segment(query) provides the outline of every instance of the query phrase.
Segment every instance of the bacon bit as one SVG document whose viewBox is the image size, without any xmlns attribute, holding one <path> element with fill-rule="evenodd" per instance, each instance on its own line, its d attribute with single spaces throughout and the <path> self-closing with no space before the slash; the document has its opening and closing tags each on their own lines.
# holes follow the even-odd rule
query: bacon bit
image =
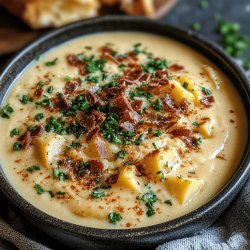
<svg viewBox="0 0 250 250">
<path fill-rule="evenodd" d="M 105 141 L 103 141 L 103 140 L 99 138 L 100 139 L 96 140 L 96 147 L 100 158 L 103 159 L 107 159 L 109 155 L 108 149 L 107 149 Z"/>
<path fill-rule="evenodd" d="M 120 125 L 120 127 L 127 131 L 132 132 L 136 131 L 135 130 L 134 126 L 131 122 L 125 121 L 126 122 L 121 122 Z"/>
<path fill-rule="evenodd" d="M 215 102 L 215 100 L 213 96 L 207 96 L 209 97 L 205 97 L 200 100 L 200 103 L 206 107 L 210 107 L 213 105 L 211 103 Z"/>
<path fill-rule="evenodd" d="M 79 73 L 83 76 L 87 75 L 88 73 L 87 66 L 84 64 L 80 66 L 79 69 Z"/>
<path fill-rule="evenodd" d="M 113 174 L 108 177 L 105 181 L 105 183 L 111 185 L 117 183 L 117 182 L 119 175 L 120 174 L 115 173 L 117 174 Z"/>
<path fill-rule="evenodd" d="M 166 94 L 164 100 L 166 105 L 166 109 L 170 112 L 176 112 L 177 110 L 175 105 L 170 96 L 171 95 Z"/>
<path fill-rule="evenodd" d="M 100 130 L 100 128 L 98 127 L 96 127 L 89 132 L 88 133 L 86 137 L 86 141 L 90 141 L 93 137 L 97 136 Z"/>
<path fill-rule="evenodd" d="M 39 88 L 35 90 L 34 95 L 38 98 L 42 97 L 44 90 L 41 88 Z"/>
<path fill-rule="evenodd" d="M 195 149 L 196 147 L 196 143 L 197 139 L 194 137 L 189 137 L 181 136 L 180 138 L 184 143 L 188 149 Z"/>
<path fill-rule="evenodd" d="M 140 82 L 146 82 L 150 79 L 150 75 L 147 73 L 145 73 L 142 75 L 141 76 L 138 80 Z"/>
<path fill-rule="evenodd" d="M 122 86 L 117 87 L 113 87 L 105 89 L 105 91 L 107 94 L 107 95 L 111 97 L 115 97 L 119 95 L 123 94 L 126 88 L 126 85 L 124 84 L 120 85 Z"/>
<path fill-rule="evenodd" d="M 80 86 L 79 81 L 73 80 L 74 81 L 70 81 L 66 83 L 65 88 L 65 93 L 67 94 L 71 94 L 75 92 L 79 86 L 79 84 Z"/>
<path fill-rule="evenodd" d="M 190 137 L 191 135 L 191 131 L 188 129 L 183 128 L 179 128 L 177 129 L 173 129 L 175 130 L 171 131 L 171 134 L 175 137 L 181 137 L 179 136 Z"/>
<path fill-rule="evenodd" d="M 75 66 L 79 66 L 81 63 L 82 65 L 82 63 L 77 56 L 78 55 L 71 54 L 67 56 L 67 61 L 70 65 Z"/>
<path fill-rule="evenodd" d="M 131 52 L 129 52 L 127 57 L 128 59 L 132 59 L 134 61 L 138 61 L 138 58 L 133 52 L 132 50 Z"/>
<path fill-rule="evenodd" d="M 132 105 L 133 109 L 136 111 L 140 111 L 142 109 L 144 102 L 144 100 L 140 99 L 138 100 L 133 100 Z"/>
<path fill-rule="evenodd" d="M 169 74 L 168 71 L 157 70 L 156 73 L 156 75 L 162 79 L 166 79 L 167 78 Z"/>
<path fill-rule="evenodd" d="M 101 100 L 101 98 L 95 93 L 91 91 L 87 91 L 85 95 L 86 95 L 87 100 L 91 106 L 95 105 L 100 106 L 104 106 L 105 104 L 105 102 Z"/>
<path fill-rule="evenodd" d="M 26 131 L 19 139 L 20 142 L 21 140 L 22 147 L 23 149 L 27 149 L 32 141 L 32 137 L 31 136 L 30 131 Z"/>
<path fill-rule="evenodd" d="M 97 160 L 89 160 L 90 166 L 90 170 L 91 174 L 96 175 L 94 176 L 98 176 L 103 173 L 104 169 L 104 167 L 102 163 L 103 162 L 101 162 Z"/>
<path fill-rule="evenodd" d="M 133 110 L 129 111 L 130 110 L 126 110 L 123 114 L 123 121 L 128 121 L 135 125 L 136 124 L 140 121 L 141 117 L 138 113 Z"/>
<path fill-rule="evenodd" d="M 184 68 L 183 66 L 176 64 L 172 64 L 168 69 L 172 71 L 176 71 L 174 72 L 178 71 L 182 71 Z"/>
<path fill-rule="evenodd" d="M 225 155 L 219 154 L 218 155 L 217 153 L 216 158 L 223 160 L 226 160 L 224 156 Z"/>
<path fill-rule="evenodd" d="M 133 81 L 138 81 L 142 75 L 142 71 L 141 67 L 135 67 L 137 68 L 125 70 L 123 74 L 123 77 L 121 79 Z"/>
<path fill-rule="evenodd" d="M 232 123 L 236 122 L 232 119 L 230 119 L 230 122 Z"/>
<path fill-rule="evenodd" d="M 30 135 L 33 136 L 41 136 L 45 129 L 43 125 L 39 124 L 37 128 L 33 131 L 30 132 Z"/>
<path fill-rule="evenodd" d="M 166 79 L 152 78 L 154 79 L 150 79 L 148 86 L 151 87 L 156 87 L 160 85 L 166 85 L 170 82 Z"/>
<path fill-rule="evenodd" d="M 90 131 L 94 129 L 96 125 L 95 116 L 93 115 L 89 115 L 85 114 L 85 112 L 77 110 L 76 119 L 77 121 L 80 125 L 82 127 L 88 131 Z"/>
<path fill-rule="evenodd" d="M 179 105 L 182 112 L 186 113 L 188 109 L 189 104 L 191 104 L 186 100 L 188 99 L 183 98 L 180 103 L 180 105 Z"/>
<path fill-rule="evenodd" d="M 21 162 L 21 159 L 16 159 L 15 162 L 17 163 Z"/>
<path fill-rule="evenodd" d="M 126 227 L 128 227 L 128 228 L 132 226 L 132 224 L 130 223 L 126 223 Z"/>
<path fill-rule="evenodd" d="M 95 117 L 95 119 L 96 123 L 101 124 L 106 118 L 105 113 L 95 110 L 92 110 L 91 115 L 92 113 Z"/>
<path fill-rule="evenodd" d="M 61 108 L 63 108 L 69 110 L 71 107 L 70 101 L 66 98 L 67 97 L 63 95 L 61 99 L 58 100 L 60 101 L 56 104 Z"/>
<path fill-rule="evenodd" d="M 98 97 L 96 94 L 91 91 L 87 91 L 85 95 L 87 100 L 90 105 L 91 106 L 95 105 L 97 101 Z"/>
<path fill-rule="evenodd" d="M 111 100 L 111 103 L 115 106 L 110 108 L 112 112 L 116 113 L 120 113 L 121 114 L 125 111 L 129 110 L 133 110 L 131 105 L 127 98 L 123 95 L 116 97 L 115 99 Z"/>
<path fill-rule="evenodd" d="M 137 174 L 135 174 L 139 177 L 142 176 L 146 176 L 146 170 L 144 166 L 142 165 L 136 165 Z"/>
</svg>

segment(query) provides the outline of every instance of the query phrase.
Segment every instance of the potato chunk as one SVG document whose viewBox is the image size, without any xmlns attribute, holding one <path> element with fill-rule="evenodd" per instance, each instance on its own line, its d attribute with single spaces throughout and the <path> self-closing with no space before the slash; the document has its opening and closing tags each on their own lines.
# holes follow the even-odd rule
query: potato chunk
<svg viewBox="0 0 250 250">
<path fill-rule="evenodd" d="M 149 154 L 143 159 L 143 163 L 146 168 L 146 172 L 147 174 L 151 174 L 154 178 L 156 180 L 162 180 L 165 175 L 169 173 L 175 169 L 180 165 L 181 161 L 181 160 L 177 151 L 177 148 L 173 147 L 169 147 L 165 148 L 161 148 L 156 150 Z"/>
<path fill-rule="evenodd" d="M 57 156 L 58 156 L 62 149 L 62 147 L 65 141 L 64 137 L 59 135 L 45 135 L 47 136 L 38 137 L 33 140 L 35 147 L 35 151 L 37 154 L 37 155 L 41 162 L 41 164 L 47 168 L 49 168 L 51 167 L 53 162 Z"/>
<path fill-rule="evenodd" d="M 140 192 L 140 184 L 136 175 L 136 167 L 133 165 L 129 166 L 123 167 L 121 171 L 120 172 L 116 185 L 122 187 L 129 189 L 134 192 Z"/>
<path fill-rule="evenodd" d="M 199 88 L 195 85 L 194 81 L 187 77 L 180 77 L 182 78 L 178 79 L 181 85 L 182 86 L 184 87 L 185 86 L 187 91 L 191 93 L 192 95 L 193 93 L 194 98 L 194 102 L 196 106 L 200 106 L 201 93 L 200 92 L 198 89 Z"/>
<path fill-rule="evenodd" d="M 199 133 L 204 137 L 206 138 L 210 138 L 212 135 L 213 125 L 214 127 L 215 121 L 213 120 L 209 120 L 207 121 L 206 121 L 200 124 L 198 128 Z"/>
<path fill-rule="evenodd" d="M 170 94 L 172 98 L 177 105 L 179 105 L 182 99 L 185 99 L 191 102 L 194 102 L 195 100 L 195 98 L 193 94 L 188 91 L 182 86 L 180 82 L 173 80 L 169 83 L 171 83 L 171 90 Z"/>
<path fill-rule="evenodd" d="M 109 151 L 105 141 L 99 137 L 94 137 L 83 150 L 84 150 L 84 154 L 85 152 L 89 157 L 99 159 L 108 159 L 110 160 L 113 155 L 114 157 L 114 154 L 111 154 Z"/>
<path fill-rule="evenodd" d="M 168 177 L 167 177 L 165 182 L 167 190 L 169 191 L 169 193 L 177 199 L 179 203 L 184 205 L 188 203 L 196 194 L 198 194 L 203 186 L 203 180 L 191 178 L 180 178 L 176 176 L 170 176 Z"/>
</svg>

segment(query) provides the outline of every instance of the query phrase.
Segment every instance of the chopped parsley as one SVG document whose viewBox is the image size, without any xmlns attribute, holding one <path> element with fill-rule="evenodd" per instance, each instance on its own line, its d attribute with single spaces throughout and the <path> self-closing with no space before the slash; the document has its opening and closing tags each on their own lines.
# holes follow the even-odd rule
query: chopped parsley
<svg viewBox="0 0 250 250">
<path fill-rule="evenodd" d="M 103 71 L 104 69 L 104 68 L 106 61 L 101 59 L 97 60 L 95 60 L 91 58 L 92 59 L 88 60 L 87 65 L 87 69 L 88 73 L 94 73 L 98 71 Z"/>
<path fill-rule="evenodd" d="M 12 137 L 18 135 L 19 135 L 19 129 L 17 128 L 15 128 L 11 130 L 10 133 L 11 138 Z"/>
<path fill-rule="evenodd" d="M 163 103 L 161 99 L 159 98 L 157 98 L 155 104 L 153 106 L 154 109 L 158 111 L 162 110 L 163 108 Z"/>
<path fill-rule="evenodd" d="M 115 153 L 115 160 L 120 159 L 118 158 L 123 159 L 124 159 L 126 155 L 127 154 L 129 154 L 124 150 L 120 150 L 119 152 Z"/>
<path fill-rule="evenodd" d="M 58 179 L 63 182 L 67 179 L 67 175 L 61 170 L 57 168 L 54 168 L 52 174 L 53 172 L 53 177 Z"/>
<path fill-rule="evenodd" d="M 52 86 L 48 87 L 47 92 L 47 93 L 52 94 L 54 90 L 54 89 Z"/>
<path fill-rule="evenodd" d="M 167 60 L 163 59 L 156 59 L 154 60 L 150 59 L 145 65 L 141 65 L 144 71 L 148 73 L 153 73 L 157 70 L 163 70 L 167 68 L 168 68 L 169 64 L 169 62 Z"/>
<path fill-rule="evenodd" d="M 202 139 L 199 137 L 196 141 L 196 145 L 201 145 L 202 143 Z"/>
<path fill-rule="evenodd" d="M 148 210 L 147 209 L 146 215 L 149 217 L 155 214 L 154 207 L 153 209 L 153 204 L 158 200 L 157 196 L 151 191 L 150 191 L 146 193 L 140 198 L 139 199 L 143 201 L 145 204 Z"/>
<path fill-rule="evenodd" d="M 36 170 L 40 170 L 40 167 L 38 165 L 34 165 L 32 166 L 27 168 L 26 171 L 30 172 L 31 173 Z"/>
<path fill-rule="evenodd" d="M 183 88 L 187 89 L 188 87 L 188 83 L 186 82 L 183 83 Z"/>
<path fill-rule="evenodd" d="M 65 192 L 59 191 L 55 193 L 58 195 L 65 195 L 67 193 Z"/>
<path fill-rule="evenodd" d="M 38 184 L 35 184 L 34 187 L 35 191 L 36 189 L 37 194 L 41 195 L 42 194 L 45 192 L 42 187 Z"/>
<path fill-rule="evenodd" d="M 44 117 L 43 113 L 39 113 L 35 116 L 35 120 L 39 121 L 40 120 L 44 118 Z"/>
<path fill-rule="evenodd" d="M 74 140 L 70 145 L 66 146 L 67 149 L 76 148 L 80 148 L 81 146 L 82 145 L 78 142 L 74 142 Z"/>
<path fill-rule="evenodd" d="M 54 196 L 53 192 L 50 190 L 48 191 L 47 191 L 51 198 L 55 197 Z"/>
<path fill-rule="evenodd" d="M 66 75 L 64 78 L 65 81 L 68 82 L 72 79 L 70 76 Z"/>
<path fill-rule="evenodd" d="M 178 180 L 179 179 L 183 179 L 183 176 L 181 175 L 177 175 Z"/>
<path fill-rule="evenodd" d="M 198 22 L 194 22 L 192 25 L 192 29 L 195 31 L 200 31 L 201 29 L 201 24 Z"/>
<path fill-rule="evenodd" d="M 155 149 L 157 149 L 157 146 L 155 142 L 152 143 L 152 144 Z"/>
<path fill-rule="evenodd" d="M 85 49 L 90 50 L 92 50 L 92 47 L 90 46 L 85 46 Z"/>
<path fill-rule="evenodd" d="M 26 104 L 28 103 L 29 99 L 27 95 L 24 95 L 19 99 L 21 103 Z"/>
<path fill-rule="evenodd" d="M 205 94 L 207 96 L 211 95 L 212 93 L 212 91 L 205 87 L 201 87 L 201 89 L 204 95 Z"/>
<path fill-rule="evenodd" d="M 57 119 L 53 117 L 50 117 L 45 127 L 45 130 L 48 132 L 60 134 L 62 135 L 67 133 L 65 127 L 64 128 L 65 122 L 61 119 L 63 118 L 57 118 Z"/>
<path fill-rule="evenodd" d="M 200 127 L 198 126 L 200 125 L 198 121 L 195 121 L 191 124 L 194 126 Z"/>
<path fill-rule="evenodd" d="M 172 206 L 172 202 L 169 198 L 169 200 L 165 200 L 164 203 L 170 206 Z"/>
<path fill-rule="evenodd" d="M 108 216 L 109 220 L 110 223 L 115 224 L 117 223 L 115 222 L 119 222 L 122 218 L 123 217 L 119 214 L 115 212 L 110 212 Z"/>
<path fill-rule="evenodd" d="M 158 129 L 156 132 L 153 132 L 153 136 L 158 137 L 162 134 L 161 130 Z"/>
<path fill-rule="evenodd" d="M 51 61 L 45 62 L 45 65 L 49 67 L 49 66 L 53 66 L 56 65 L 56 64 L 58 60 L 57 56 L 56 58 L 55 58 Z"/>
<path fill-rule="evenodd" d="M 40 102 L 36 102 L 37 105 L 46 106 L 48 105 L 49 107 L 51 105 L 51 101 L 49 97 L 45 95 L 43 95 L 43 100 Z"/>
<path fill-rule="evenodd" d="M 101 185 L 101 186 L 94 188 L 91 194 L 92 197 L 95 198 L 100 198 L 106 195 L 106 192 L 102 190 L 104 189 L 108 189 L 112 187 L 110 186 Z"/>
<path fill-rule="evenodd" d="M 13 145 L 13 149 L 14 151 L 18 151 L 22 149 L 22 144 L 18 142 L 15 142 Z"/>
<path fill-rule="evenodd" d="M 131 166 L 132 164 L 132 162 L 130 161 L 128 161 L 124 163 L 124 166 Z"/>
<path fill-rule="evenodd" d="M 144 140 L 146 136 L 146 134 L 145 133 L 141 133 L 143 134 L 139 135 L 138 139 L 135 141 L 134 142 L 135 145 L 140 145 Z"/>
<path fill-rule="evenodd" d="M 103 133 L 104 138 L 108 140 L 109 142 L 117 144 L 121 143 L 121 141 L 119 137 L 119 133 L 118 128 L 119 126 L 118 117 L 116 114 L 112 113 L 108 113 L 107 116 L 106 120 L 103 123 L 101 127 L 102 135 Z"/>
<path fill-rule="evenodd" d="M 165 175 L 163 171 L 162 170 L 158 170 L 160 171 L 157 171 L 157 173 L 160 177 L 160 180 L 163 182 L 165 179 Z"/>
<path fill-rule="evenodd" d="M 151 101 L 151 98 L 154 96 L 150 93 L 146 92 L 145 91 L 138 88 L 137 87 L 134 91 L 130 91 L 129 95 L 132 100 L 135 98 L 133 97 L 144 97 L 149 101 Z"/>
<path fill-rule="evenodd" d="M 97 83 L 101 80 L 100 79 L 98 76 L 89 76 L 85 79 L 90 82 Z"/>
<path fill-rule="evenodd" d="M 2 108 L 1 112 L 1 116 L 4 118 L 9 118 L 11 113 L 15 112 L 14 111 L 14 109 L 8 104 Z"/>
</svg>

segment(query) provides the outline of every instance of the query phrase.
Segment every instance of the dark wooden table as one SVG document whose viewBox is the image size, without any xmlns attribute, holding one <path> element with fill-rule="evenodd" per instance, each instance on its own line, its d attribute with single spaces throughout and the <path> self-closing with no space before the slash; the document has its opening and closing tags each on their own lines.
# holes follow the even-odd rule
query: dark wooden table
<svg viewBox="0 0 250 250">
<path fill-rule="evenodd" d="M 206 0 L 209 4 L 207 8 L 203 9 L 199 7 L 200 0 L 180 0 L 176 5 L 168 14 L 161 18 L 163 22 L 184 28 L 190 28 L 194 22 L 199 22 L 201 26 L 200 34 L 213 41 L 218 42 L 219 38 L 215 31 L 216 23 L 213 17 L 216 13 L 220 14 L 224 20 L 234 21 L 240 23 L 244 34 L 250 36 L 250 0 L 239 0 L 235 1 L 229 0 Z M 0 30 L 9 27 L 17 30 L 21 32 L 34 33 L 29 28 L 18 19 L 7 13 L 4 9 L 0 8 Z M 43 234 L 39 233 L 34 229 L 30 230 L 27 230 L 28 236 L 34 238 L 51 247 L 58 249 L 63 247 L 59 243 Z M 0 215 L 6 217 L 9 215 L 7 202 L 0 196 Z M 1 71 L 1 65 L 14 54 L 0 55 L 0 73 Z M 47 30 L 36 33 L 39 38 Z M 250 60 L 250 49 L 245 56 Z M 1 31 L 0 33 L 0 43 L 1 41 Z"/>
</svg>

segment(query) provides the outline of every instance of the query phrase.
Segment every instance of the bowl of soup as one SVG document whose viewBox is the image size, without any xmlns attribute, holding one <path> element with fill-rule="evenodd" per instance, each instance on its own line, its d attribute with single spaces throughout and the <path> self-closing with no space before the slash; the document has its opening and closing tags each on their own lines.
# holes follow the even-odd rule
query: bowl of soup
<svg viewBox="0 0 250 250">
<path fill-rule="evenodd" d="M 220 48 L 190 32 L 140 18 L 131 18 L 118 16 L 93 19 L 69 25 L 45 35 L 18 54 L 7 66 L 1 77 L 1 113 L 0 126 L 2 142 L 0 146 L 0 188 L 11 204 L 39 229 L 67 244 L 77 247 L 150 247 L 166 241 L 193 234 L 210 225 L 224 210 L 237 194 L 249 175 L 249 87 L 247 77 Z"/>
</svg>

